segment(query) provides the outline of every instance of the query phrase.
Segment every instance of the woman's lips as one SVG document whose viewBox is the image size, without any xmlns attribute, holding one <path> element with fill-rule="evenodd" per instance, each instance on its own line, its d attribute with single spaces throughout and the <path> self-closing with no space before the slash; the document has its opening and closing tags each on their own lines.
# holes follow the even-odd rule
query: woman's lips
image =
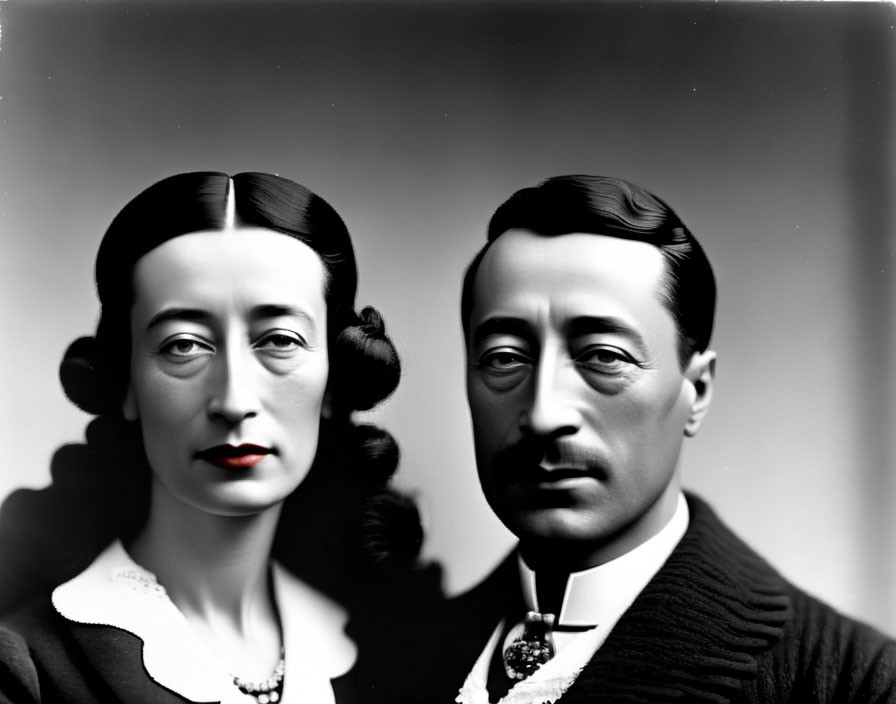
<svg viewBox="0 0 896 704">
<path fill-rule="evenodd" d="M 249 444 L 244 444 L 239 446 L 225 445 L 220 445 L 212 447 L 197 453 L 196 457 L 220 468 L 227 469 L 244 469 L 252 467 L 261 461 L 264 457 L 272 452 L 270 448 Z"/>
</svg>

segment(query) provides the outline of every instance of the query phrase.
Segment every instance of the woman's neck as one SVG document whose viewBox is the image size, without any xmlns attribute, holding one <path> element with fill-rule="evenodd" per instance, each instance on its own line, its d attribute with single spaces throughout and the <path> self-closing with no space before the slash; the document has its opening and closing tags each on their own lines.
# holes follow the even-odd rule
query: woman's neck
<svg viewBox="0 0 896 704">
<path fill-rule="evenodd" d="M 155 575 L 174 603 L 196 628 L 218 634 L 227 634 L 252 641 L 260 637 L 268 641 L 272 630 L 280 628 L 271 594 L 269 557 L 280 512 L 279 505 L 252 516 L 223 516 L 213 514 L 181 502 L 154 480 L 151 506 L 147 523 L 128 548 L 135 561 Z"/>
</svg>

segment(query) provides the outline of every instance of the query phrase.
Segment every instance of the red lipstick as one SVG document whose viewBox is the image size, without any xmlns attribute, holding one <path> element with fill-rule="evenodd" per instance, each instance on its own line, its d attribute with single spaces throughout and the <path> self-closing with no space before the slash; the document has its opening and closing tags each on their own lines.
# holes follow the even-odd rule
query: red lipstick
<svg viewBox="0 0 896 704">
<path fill-rule="evenodd" d="M 196 453 L 196 457 L 222 469 L 248 469 L 260 462 L 264 457 L 272 452 L 270 448 L 249 444 L 244 444 L 239 446 L 225 445 L 218 445 Z"/>
</svg>

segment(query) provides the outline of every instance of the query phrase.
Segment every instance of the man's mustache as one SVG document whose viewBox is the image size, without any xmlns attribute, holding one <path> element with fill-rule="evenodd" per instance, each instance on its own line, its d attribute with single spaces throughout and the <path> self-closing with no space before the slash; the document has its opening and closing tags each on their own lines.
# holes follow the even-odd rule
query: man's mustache
<svg viewBox="0 0 896 704">
<path fill-rule="evenodd" d="M 558 473 L 590 474 L 596 476 L 604 476 L 605 457 L 598 452 L 569 441 L 535 438 L 524 438 L 518 442 L 504 448 L 496 455 L 494 466 L 499 474 L 523 479 L 528 475 L 536 478 Z"/>
</svg>

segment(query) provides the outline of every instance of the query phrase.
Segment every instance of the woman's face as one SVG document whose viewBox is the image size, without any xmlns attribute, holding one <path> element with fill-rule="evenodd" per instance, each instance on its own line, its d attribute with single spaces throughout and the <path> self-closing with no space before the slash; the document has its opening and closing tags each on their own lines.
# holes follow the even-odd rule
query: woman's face
<svg viewBox="0 0 896 704">
<path fill-rule="evenodd" d="M 136 264 L 134 275 L 135 302 L 131 314 L 130 382 L 123 406 L 126 419 L 140 421 L 147 456 L 158 483 L 177 500 L 218 515 L 248 515 L 280 503 L 303 481 L 316 454 L 320 419 L 328 377 L 327 312 L 324 297 L 325 270 L 316 252 L 296 239 L 261 227 L 233 230 L 197 232 L 173 238 L 147 253 Z"/>
</svg>

